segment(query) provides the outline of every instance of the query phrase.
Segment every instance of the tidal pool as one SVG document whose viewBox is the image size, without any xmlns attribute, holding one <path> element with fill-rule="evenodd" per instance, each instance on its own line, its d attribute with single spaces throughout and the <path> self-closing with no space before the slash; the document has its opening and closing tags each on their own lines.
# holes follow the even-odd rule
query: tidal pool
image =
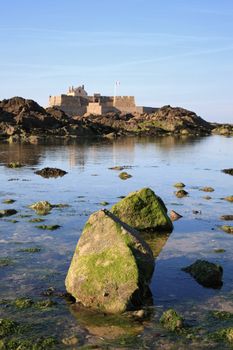
<svg viewBox="0 0 233 350">
<path fill-rule="evenodd" d="M 233 204 L 222 199 L 233 194 L 233 176 L 222 173 L 221 169 L 232 167 L 233 138 L 211 136 L 202 138 L 173 137 L 151 138 L 125 138 L 104 141 L 82 140 L 78 142 L 65 142 L 55 139 L 53 143 L 29 144 L 0 144 L 0 209 L 16 209 L 18 214 L 0 219 L 0 318 L 7 318 L 19 323 L 22 329 L 5 337 L 16 341 L 54 338 L 56 342 L 47 348 L 60 349 L 188 349 L 230 349 L 230 342 L 222 340 L 219 344 L 211 334 L 224 327 L 233 327 L 233 319 L 222 320 L 211 317 L 211 311 L 216 310 L 233 312 L 233 236 L 220 230 L 219 226 L 232 223 L 220 220 L 220 216 L 233 214 Z M 109 316 L 89 311 L 72 304 L 65 294 L 64 280 L 76 245 L 88 216 L 93 212 L 103 207 L 104 202 L 110 203 L 105 207 L 110 208 L 120 197 L 144 187 L 149 187 L 163 199 L 169 211 L 173 209 L 184 217 L 174 223 L 174 229 L 171 235 L 163 234 L 154 238 L 150 235 L 146 237 L 154 252 L 156 265 L 150 288 L 153 295 L 153 306 L 146 308 L 147 318 L 138 319 L 129 315 Z M 223 286 L 219 289 L 204 288 L 189 275 L 181 271 L 182 267 L 189 265 L 199 258 L 220 264 L 223 268 Z M 189 328 L 182 334 L 170 333 L 159 324 L 159 319 L 163 311 L 171 307 L 178 311 L 186 320 Z M 27 206 L 41 200 L 46 200 L 53 204 L 68 204 L 69 206 L 54 208 L 46 215 L 39 215 Z M 37 176 L 34 172 L 47 166 L 61 168 L 69 173 L 63 177 L 48 179 Z M 184 198 L 177 198 L 175 194 L 176 188 L 172 186 L 178 182 L 183 182 L 189 195 Z M 108 169 L 115 166 L 128 166 L 126 171 L 133 177 L 122 181 L 118 176 L 120 171 Z M 40 225 L 60 225 L 58 229 L 53 231 L 38 229 Z M 21 162 L 25 167 L 13 169 L 5 166 L 11 162 Z M 18 298 L 29 298 L 30 302 L 20 306 L 14 300 Z M 214 192 L 208 193 L 199 190 L 206 186 L 214 187 Z M 8 198 L 15 201 L 5 203 Z M 14 343 L 10 349 L 17 349 Z M 206 194 L 212 198 L 206 199 Z"/>
</svg>

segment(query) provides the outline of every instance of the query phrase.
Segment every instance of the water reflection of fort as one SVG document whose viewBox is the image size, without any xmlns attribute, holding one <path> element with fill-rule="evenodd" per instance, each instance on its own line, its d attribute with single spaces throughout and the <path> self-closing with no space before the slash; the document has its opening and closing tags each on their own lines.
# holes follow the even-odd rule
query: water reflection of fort
<svg viewBox="0 0 233 350">
<path fill-rule="evenodd" d="M 83 170 L 88 162 L 91 162 L 95 164 L 100 164 L 107 160 L 111 162 L 111 165 L 127 165 L 134 164 L 136 149 L 140 148 L 142 152 L 148 148 L 153 149 L 158 153 L 169 154 L 169 152 L 177 148 L 187 148 L 188 153 L 195 143 L 200 142 L 205 139 L 183 137 L 179 137 L 167 136 L 169 137 L 147 138 L 142 138 L 130 137 L 111 140 L 104 140 L 97 141 L 85 140 L 67 143 L 61 141 L 57 144 L 39 144 L 35 145 L 31 144 L 21 144 L 17 143 L 9 144 L 0 144 L 0 162 L 4 164 L 11 162 L 19 162 L 28 165 L 34 166 L 40 163 L 42 157 L 49 163 L 50 158 L 63 163 L 68 161 L 68 167 L 70 168 L 77 167 Z"/>
</svg>

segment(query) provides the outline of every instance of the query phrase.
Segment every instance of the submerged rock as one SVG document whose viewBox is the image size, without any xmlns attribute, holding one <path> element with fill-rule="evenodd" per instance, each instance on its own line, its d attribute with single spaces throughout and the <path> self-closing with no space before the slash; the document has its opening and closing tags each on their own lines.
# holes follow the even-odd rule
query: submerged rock
<svg viewBox="0 0 233 350">
<path fill-rule="evenodd" d="M 145 303 L 148 296 L 149 287 L 148 287 L 154 268 L 154 262 L 153 255 L 149 247 L 139 236 L 137 231 L 121 221 L 114 215 L 106 210 L 100 210 L 90 216 L 84 228 L 76 248 L 65 282 L 67 291 L 75 298 L 77 302 L 81 302 L 84 306 L 110 313 L 118 313 L 137 308 Z"/>
<path fill-rule="evenodd" d="M 207 186 L 199 189 L 202 191 L 207 192 L 213 192 L 214 190 L 215 189 L 211 187 L 207 187 Z"/>
<path fill-rule="evenodd" d="M 7 166 L 9 168 L 20 168 L 24 166 L 24 165 L 19 162 L 10 162 L 12 163 L 8 163 Z"/>
<path fill-rule="evenodd" d="M 160 197 L 156 196 L 152 190 L 148 188 L 144 188 L 135 192 L 132 192 L 127 196 L 117 203 L 111 208 L 111 212 L 117 216 L 124 222 L 133 227 L 139 230 L 146 230 L 151 229 L 161 231 L 159 230 L 170 232 L 173 230 L 173 225 L 170 219 L 167 214 L 167 209 L 164 203 Z"/>
<path fill-rule="evenodd" d="M 64 176 L 67 172 L 58 168 L 53 168 L 47 167 L 45 168 L 44 168 L 35 172 L 35 174 L 39 175 L 45 178 L 51 178 L 51 177 L 55 178 Z"/>
<path fill-rule="evenodd" d="M 233 226 L 225 225 L 224 225 L 220 227 L 221 229 L 222 230 L 227 233 L 232 234 L 233 234 Z"/>
<path fill-rule="evenodd" d="M 180 189 L 182 190 L 177 190 L 179 191 L 175 192 L 175 194 L 178 198 L 182 198 L 188 195 L 188 192 L 184 190 Z"/>
<path fill-rule="evenodd" d="M 222 280 L 223 270 L 221 266 L 204 260 L 197 260 L 196 262 L 189 266 L 181 269 L 184 271 L 190 274 L 197 282 L 205 287 L 214 288 L 214 289 L 221 288 L 222 284 Z"/>
<path fill-rule="evenodd" d="M 219 218 L 222 220 L 228 221 L 232 221 L 233 219 L 233 215 L 223 215 Z"/>
<path fill-rule="evenodd" d="M 225 173 L 233 176 L 233 168 L 228 168 L 230 169 L 224 169 L 221 171 Z"/>
<path fill-rule="evenodd" d="M 43 230 L 49 230 L 51 231 L 59 229 L 59 228 L 62 226 L 58 225 L 54 224 L 56 225 L 37 225 L 36 227 Z"/>
<path fill-rule="evenodd" d="M 7 257 L 1 258 L 0 256 L 0 267 L 5 267 L 11 265 L 12 265 L 13 262 L 12 259 L 11 259 Z"/>
<path fill-rule="evenodd" d="M 5 199 L 5 201 L 4 199 L 2 203 L 7 204 L 12 204 L 16 201 L 13 199 Z"/>
<path fill-rule="evenodd" d="M 171 331 L 176 331 L 182 329 L 184 326 L 184 321 L 182 317 L 173 309 L 169 309 L 163 313 L 160 319 L 160 323 L 166 328 Z"/>
<path fill-rule="evenodd" d="M 18 212 L 14 209 L 6 209 L 4 210 L 0 210 L 0 218 L 3 217 L 14 215 Z"/>
</svg>

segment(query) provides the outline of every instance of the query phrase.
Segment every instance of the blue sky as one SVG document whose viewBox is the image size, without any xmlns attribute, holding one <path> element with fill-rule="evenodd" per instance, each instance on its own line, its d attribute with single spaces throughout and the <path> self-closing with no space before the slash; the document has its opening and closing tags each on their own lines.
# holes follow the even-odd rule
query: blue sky
<svg viewBox="0 0 233 350">
<path fill-rule="evenodd" d="M 77 0 L 41 0 L 36 2 L 29 0 L 9 0 L 1 2 L 0 41 L 0 99 L 18 96 L 34 99 L 43 106 L 47 106 L 48 96 L 65 93 L 69 85 L 77 86 L 84 83 L 89 94 L 96 92 L 108 95 L 113 95 L 115 81 L 119 79 L 120 85 L 118 91 L 119 95 L 135 95 L 138 105 L 161 106 L 167 104 L 184 107 L 193 110 L 207 120 L 233 122 L 233 0 L 227 0 L 98 0 L 81 1 Z"/>
</svg>

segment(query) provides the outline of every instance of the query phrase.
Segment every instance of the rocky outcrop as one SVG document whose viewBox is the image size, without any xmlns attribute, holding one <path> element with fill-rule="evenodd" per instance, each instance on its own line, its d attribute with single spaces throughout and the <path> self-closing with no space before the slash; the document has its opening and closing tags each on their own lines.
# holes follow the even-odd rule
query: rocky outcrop
<svg viewBox="0 0 233 350">
<path fill-rule="evenodd" d="M 97 123 L 100 125 L 110 126 L 116 133 L 143 135 L 162 135 L 167 134 L 190 135 L 209 135 L 214 127 L 209 123 L 194 113 L 185 109 L 177 107 L 172 107 L 168 105 L 158 109 L 155 113 L 151 114 L 136 115 L 130 114 L 123 115 L 114 113 L 110 113 L 103 116 L 95 116 L 91 115 L 77 118 L 80 120 L 87 119 L 94 124 Z"/>
<path fill-rule="evenodd" d="M 141 135 L 146 136 L 173 135 L 208 135 L 220 129 L 225 131 L 218 132 L 221 134 L 232 134 L 233 126 L 209 123 L 191 111 L 178 107 L 165 106 L 159 109 L 154 114 L 128 114 L 110 113 L 103 115 L 86 115 L 79 117 L 69 117 L 61 110 L 55 107 L 45 109 L 38 105 L 35 101 L 25 99 L 21 97 L 13 97 L 11 99 L 0 101 L 0 137 L 7 138 L 11 137 L 12 140 L 24 139 L 29 141 L 29 136 L 45 137 L 49 136 L 70 137 L 97 137 L 95 136 L 110 138 L 122 135 Z"/>
<path fill-rule="evenodd" d="M 105 210 L 100 210 L 90 216 L 84 228 L 76 248 L 65 282 L 67 291 L 75 298 L 77 302 L 81 302 L 84 306 L 110 313 L 118 313 L 137 308 L 144 304 L 148 294 L 148 284 L 151 278 L 154 267 L 154 262 L 153 255 L 149 247 L 140 237 L 137 231 L 121 221 L 113 214 Z"/>
<path fill-rule="evenodd" d="M 129 195 L 117 203 L 111 208 L 111 212 L 118 217 L 124 222 L 138 230 L 147 230 L 162 231 L 171 232 L 173 229 L 173 225 L 170 219 L 167 214 L 167 209 L 164 203 L 160 197 L 156 196 L 152 190 L 148 188 L 145 188 L 138 191 L 130 193 Z"/>
<path fill-rule="evenodd" d="M 39 137 L 52 136 L 69 137 L 86 136 L 90 137 L 99 136 L 103 134 L 112 132 L 112 128 L 104 127 L 98 128 L 98 124 L 93 127 L 92 123 L 87 120 L 78 121 L 67 116 L 64 112 L 59 109 L 54 107 L 45 109 L 40 106 L 34 101 L 25 99 L 21 97 L 13 97 L 11 99 L 0 101 L 0 137 L 5 138 L 11 137 L 15 140 L 22 139 L 27 140 L 32 134 Z"/>
<path fill-rule="evenodd" d="M 214 123 L 216 124 L 212 124 L 212 133 L 214 134 L 226 136 L 233 136 L 233 125 L 231 124 L 218 124 Z"/>
<path fill-rule="evenodd" d="M 221 171 L 225 173 L 233 176 L 233 168 L 228 168 L 230 169 L 224 169 Z"/>
</svg>

